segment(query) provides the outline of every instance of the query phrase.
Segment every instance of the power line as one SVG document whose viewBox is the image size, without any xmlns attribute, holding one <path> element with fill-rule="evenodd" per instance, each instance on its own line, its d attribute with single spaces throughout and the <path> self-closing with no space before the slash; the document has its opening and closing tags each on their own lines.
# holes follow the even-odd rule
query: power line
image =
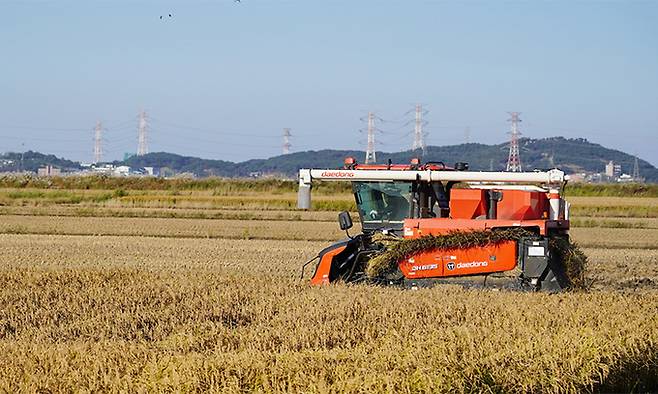
<svg viewBox="0 0 658 394">
<path fill-rule="evenodd" d="M 245 133 L 237 131 L 224 131 L 211 129 L 201 128 L 189 126 L 185 126 L 163 121 L 157 118 L 150 116 L 149 120 L 157 125 L 158 124 L 162 124 L 177 129 L 187 130 L 198 131 L 220 135 L 231 135 L 243 137 L 266 138 L 280 138 L 270 135 L 267 136 Z M 316 135 L 322 135 L 321 133 Z"/>
<path fill-rule="evenodd" d="M 88 132 L 88 127 L 87 129 L 81 128 L 62 128 L 46 127 L 42 127 L 24 126 L 16 125 L 2 124 L 1 127 L 19 129 L 29 130 L 42 131 L 71 131 L 84 132 Z"/>
</svg>

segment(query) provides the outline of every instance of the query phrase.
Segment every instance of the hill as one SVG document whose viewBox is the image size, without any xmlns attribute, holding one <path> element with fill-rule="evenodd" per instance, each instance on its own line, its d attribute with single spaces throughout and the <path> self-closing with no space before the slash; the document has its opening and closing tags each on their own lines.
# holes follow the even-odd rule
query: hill
<svg viewBox="0 0 658 394">
<path fill-rule="evenodd" d="M 113 164 L 139 168 L 149 166 L 168 169 L 173 173 L 192 173 L 200 177 L 214 176 L 229 177 L 246 177 L 256 173 L 294 177 L 299 168 L 337 168 L 342 166 L 344 158 L 350 156 L 363 160 L 366 152 L 350 150 L 320 150 L 300 152 L 277 156 L 267 159 L 257 159 L 236 163 L 230 161 L 206 159 L 163 152 L 152 153 L 141 156 L 134 156 L 124 161 L 118 161 Z M 569 173 L 588 172 L 603 172 L 606 164 L 611 160 L 621 165 L 623 173 L 632 174 L 635 157 L 620 151 L 604 147 L 581 138 L 571 139 L 560 137 L 539 139 L 521 139 L 521 158 L 524 169 L 528 170 L 558 167 Z M 422 161 L 444 161 L 448 166 L 460 161 L 468 162 L 472 170 L 504 170 L 507 159 L 507 144 L 490 145 L 473 143 L 446 146 L 428 146 Z M 49 155 L 29 151 L 24 154 L 22 168 L 31 171 L 48 164 L 67 170 L 80 170 L 79 163 Z M 420 155 L 420 151 L 407 150 L 402 152 L 377 152 L 378 162 L 386 163 L 389 159 L 393 162 L 404 163 Z M 8 153 L 0 157 L 0 171 L 16 171 L 20 166 L 21 153 Z M 640 174 L 649 182 L 658 182 L 658 169 L 647 161 L 639 160 Z"/>
<path fill-rule="evenodd" d="M 41 153 L 32 151 L 28 151 L 23 153 L 17 152 L 10 152 L 0 155 L 0 172 L 25 171 L 37 172 L 37 169 L 49 165 L 56 167 L 65 171 L 75 171 L 81 168 L 80 163 L 65 159 L 56 157 L 55 155 Z"/>
<path fill-rule="evenodd" d="M 220 160 L 203 159 L 195 157 L 183 156 L 171 153 L 161 152 L 157 152 L 139 156 L 133 156 L 124 161 L 113 163 L 119 165 L 125 165 L 136 168 L 151 167 L 164 168 L 169 169 L 176 173 L 192 173 L 200 177 L 215 176 L 224 176 L 231 177 L 235 170 L 234 169 L 238 164 L 232 162 Z"/>
<path fill-rule="evenodd" d="M 199 176 L 214 175 L 232 177 L 244 177 L 256 172 L 294 176 L 299 168 L 336 168 L 342 166 L 344 158 L 350 156 L 363 160 L 366 152 L 345 150 L 321 150 L 300 152 L 277 156 L 267 159 L 258 159 L 237 163 L 219 160 L 210 160 L 165 153 L 154 153 L 129 159 L 124 164 L 138 167 L 149 166 L 170 168 L 178 172 L 192 172 Z M 558 167 L 569 173 L 586 172 L 603 172 L 606 164 L 611 160 L 622 165 L 622 172 L 632 173 L 635 157 L 620 151 L 604 147 L 581 138 L 571 139 L 559 137 L 541 139 L 520 139 L 523 168 L 528 170 Z M 489 145 L 474 143 L 447 146 L 428 146 L 422 161 L 442 161 L 449 165 L 459 161 L 468 162 L 472 170 L 504 170 L 507 159 L 507 144 Z M 420 152 L 410 150 L 396 153 L 377 152 L 378 161 L 384 163 L 388 161 L 403 163 L 407 162 L 413 157 L 419 156 Z M 640 174 L 651 182 L 658 182 L 658 170 L 647 161 L 639 160 Z"/>
</svg>

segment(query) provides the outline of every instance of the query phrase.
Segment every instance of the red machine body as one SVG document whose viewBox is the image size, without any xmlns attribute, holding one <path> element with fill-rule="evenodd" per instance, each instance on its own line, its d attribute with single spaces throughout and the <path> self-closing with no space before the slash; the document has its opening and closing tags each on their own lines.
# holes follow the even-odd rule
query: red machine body
<svg viewBox="0 0 658 394">
<path fill-rule="evenodd" d="M 441 172 L 454 172 L 446 179 L 459 179 L 458 171 L 439 163 L 418 164 L 361 165 L 346 161 L 346 171 L 324 171 L 320 175 L 351 180 L 364 234 L 350 240 L 344 240 L 322 251 L 319 255 L 320 260 L 310 283 L 316 285 L 326 284 L 346 276 L 343 262 L 358 261 L 360 254 L 367 254 L 369 237 L 377 231 L 384 231 L 406 238 L 417 238 L 429 235 L 443 235 L 457 231 L 494 231 L 498 229 L 523 228 L 534 234 L 534 238 L 522 244 L 513 240 L 482 246 L 467 248 L 440 249 L 416 254 L 398 263 L 399 270 L 404 277 L 410 280 L 488 274 L 513 270 L 519 264 L 526 265 L 549 266 L 551 256 L 548 250 L 548 240 L 553 237 L 569 237 L 568 205 L 560 196 L 556 188 L 507 182 L 469 183 L 442 180 Z M 516 178 L 500 173 L 481 173 L 483 178 Z M 523 173 L 518 179 L 541 179 L 531 173 Z M 549 280 L 546 273 L 538 274 L 537 281 Z M 407 172 L 414 174 L 416 178 L 397 175 Z M 435 173 L 439 174 L 436 183 L 432 178 Z M 472 172 L 463 178 L 474 178 Z M 351 265 L 350 274 L 355 269 Z"/>
</svg>

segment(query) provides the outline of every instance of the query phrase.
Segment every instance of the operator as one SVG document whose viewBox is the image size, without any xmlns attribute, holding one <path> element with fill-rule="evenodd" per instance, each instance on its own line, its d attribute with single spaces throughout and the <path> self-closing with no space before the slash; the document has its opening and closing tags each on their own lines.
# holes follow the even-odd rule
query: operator
<svg viewBox="0 0 658 394">
<path fill-rule="evenodd" d="M 404 219 L 407 215 L 409 211 L 409 201 L 401 195 L 385 194 L 384 193 L 383 198 L 385 205 L 385 210 L 388 220 L 394 220 L 396 221 Z"/>
</svg>

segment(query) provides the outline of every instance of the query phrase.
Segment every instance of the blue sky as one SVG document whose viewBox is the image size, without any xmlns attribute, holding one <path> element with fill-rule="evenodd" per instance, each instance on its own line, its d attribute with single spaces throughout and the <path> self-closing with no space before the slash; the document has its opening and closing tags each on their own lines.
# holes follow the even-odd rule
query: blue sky
<svg viewBox="0 0 658 394">
<path fill-rule="evenodd" d="M 411 126 L 403 126 L 414 104 L 422 102 L 427 110 L 427 144 L 439 145 L 463 143 L 465 127 L 470 127 L 471 142 L 500 143 L 507 139 L 507 111 L 521 111 L 522 131 L 526 137 L 584 137 L 608 147 L 624 150 L 658 165 L 658 2 L 503 2 L 341 1 L 191 0 L 180 1 L 150 0 L 0 0 L 0 151 L 34 149 L 88 162 L 92 157 L 92 135 L 96 120 L 103 120 L 105 159 L 115 159 L 137 149 L 137 112 L 144 107 L 150 118 L 150 151 L 166 151 L 234 161 L 280 154 L 282 127 L 292 128 L 292 151 L 328 148 L 363 149 L 365 136 L 358 131 L 366 126 L 360 119 L 370 110 L 382 118 L 379 150 L 390 151 L 408 149 L 412 143 Z"/>
</svg>

